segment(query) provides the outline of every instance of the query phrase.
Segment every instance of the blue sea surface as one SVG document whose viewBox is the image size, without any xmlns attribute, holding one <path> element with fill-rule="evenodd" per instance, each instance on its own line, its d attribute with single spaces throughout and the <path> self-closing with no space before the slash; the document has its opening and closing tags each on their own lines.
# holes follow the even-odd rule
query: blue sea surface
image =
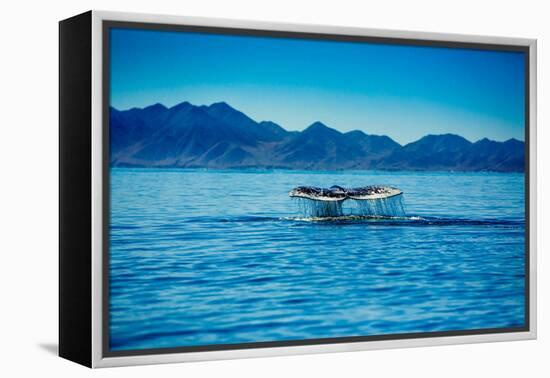
<svg viewBox="0 0 550 378">
<path fill-rule="evenodd" d="M 515 327 L 525 325 L 525 239 L 524 174 L 345 171 L 341 172 L 111 168 L 111 195 L 109 309 L 111 350 L 123 350 L 291 340 Z M 397 218 L 330 221 L 320 221 L 304 218 L 295 202 L 288 197 L 289 190 L 299 185 L 356 187 L 375 184 L 393 186 L 403 190 L 406 216 Z"/>
</svg>

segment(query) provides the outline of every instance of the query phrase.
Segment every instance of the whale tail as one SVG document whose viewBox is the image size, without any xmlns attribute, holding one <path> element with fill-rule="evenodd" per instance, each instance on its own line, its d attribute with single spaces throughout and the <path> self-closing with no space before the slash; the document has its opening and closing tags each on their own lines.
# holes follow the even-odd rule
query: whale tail
<svg viewBox="0 0 550 378">
<path fill-rule="evenodd" d="M 338 186 L 333 186 L 327 189 L 309 186 L 300 186 L 293 189 L 289 192 L 289 196 L 292 197 L 304 198 L 317 201 L 342 201 L 347 199 L 362 200 L 371 200 L 388 198 L 402 194 L 403 192 L 396 188 L 385 186 L 368 186 L 348 189 Z"/>
<path fill-rule="evenodd" d="M 403 192 L 399 189 L 386 186 L 368 186 L 348 189 L 338 186 L 333 186 L 329 188 L 323 188 L 308 186 L 300 186 L 293 189 L 289 192 L 289 196 L 298 200 L 301 210 L 306 216 L 317 217 L 337 217 L 347 215 L 355 215 L 369 217 L 384 217 L 403 216 L 405 213 L 402 198 Z M 345 203 L 351 206 L 344 206 Z"/>
</svg>

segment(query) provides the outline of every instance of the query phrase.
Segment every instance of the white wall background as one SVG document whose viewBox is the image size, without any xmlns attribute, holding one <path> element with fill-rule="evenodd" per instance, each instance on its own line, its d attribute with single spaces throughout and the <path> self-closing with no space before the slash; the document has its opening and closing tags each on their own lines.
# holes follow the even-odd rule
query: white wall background
<svg viewBox="0 0 550 378">
<path fill-rule="evenodd" d="M 547 126 L 550 103 L 550 59 L 546 44 L 550 39 L 549 7 L 546 1 L 466 0 L 451 1 L 423 0 L 362 1 L 238 0 L 165 0 L 27 1 L 5 1 L 2 6 L 0 75 L 0 159 L 2 170 L 0 213 L 2 225 L 0 236 L 0 375 L 4 377 L 39 376 L 76 377 L 94 375 L 100 377 L 128 376 L 133 377 L 324 377 L 347 376 L 495 377 L 549 377 L 550 335 L 547 298 L 549 282 L 545 254 L 549 241 L 542 213 L 547 205 L 544 195 L 549 186 L 550 136 Z M 328 24 L 363 27 L 510 36 L 537 38 L 539 42 L 538 140 L 539 150 L 539 241 L 539 340 L 531 341 L 272 358 L 109 369 L 91 371 L 54 356 L 57 340 L 57 205 L 58 156 L 57 110 L 58 30 L 57 21 L 90 9 L 114 10 L 289 22 Z"/>
</svg>

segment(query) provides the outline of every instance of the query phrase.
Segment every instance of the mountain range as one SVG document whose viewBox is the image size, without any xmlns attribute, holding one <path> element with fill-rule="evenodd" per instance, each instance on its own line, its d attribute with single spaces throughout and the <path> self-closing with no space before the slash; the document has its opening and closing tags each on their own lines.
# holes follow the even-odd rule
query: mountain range
<svg viewBox="0 0 550 378">
<path fill-rule="evenodd" d="M 358 130 L 343 133 L 317 121 L 302 131 L 288 131 L 276 123 L 269 121 L 257 122 L 224 102 L 215 103 L 209 106 L 198 106 L 183 102 L 175 106 L 168 108 L 161 104 L 121 111 L 110 107 L 111 166 L 158 167 L 198 167 L 222 169 L 227 168 L 268 168 L 334 170 L 350 169 L 476 171 L 520 172 L 524 170 L 524 142 L 514 139 L 501 142 L 483 139 L 473 143 L 456 134 L 428 135 L 414 142 L 402 145 L 384 135 L 370 135 Z"/>
</svg>

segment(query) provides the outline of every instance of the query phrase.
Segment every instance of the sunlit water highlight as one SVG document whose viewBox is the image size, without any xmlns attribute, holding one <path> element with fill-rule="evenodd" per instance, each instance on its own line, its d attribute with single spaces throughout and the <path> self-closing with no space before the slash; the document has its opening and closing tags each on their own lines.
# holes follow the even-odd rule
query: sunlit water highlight
<svg viewBox="0 0 550 378">
<path fill-rule="evenodd" d="M 487 173 L 344 172 L 161 170 L 116 168 L 111 171 L 110 284 L 110 347 L 117 350 L 318 338 L 521 326 L 524 321 L 524 218 L 523 175 Z M 324 187 L 337 183 L 343 186 L 356 187 L 372 184 L 388 184 L 403 190 L 407 209 L 399 216 L 375 215 L 370 208 L 362 213 L 345 207 L 338 217 L 311 216 L 302 212 L 288 196 L 288 189 L 305 184 Z"/>
</svg>

